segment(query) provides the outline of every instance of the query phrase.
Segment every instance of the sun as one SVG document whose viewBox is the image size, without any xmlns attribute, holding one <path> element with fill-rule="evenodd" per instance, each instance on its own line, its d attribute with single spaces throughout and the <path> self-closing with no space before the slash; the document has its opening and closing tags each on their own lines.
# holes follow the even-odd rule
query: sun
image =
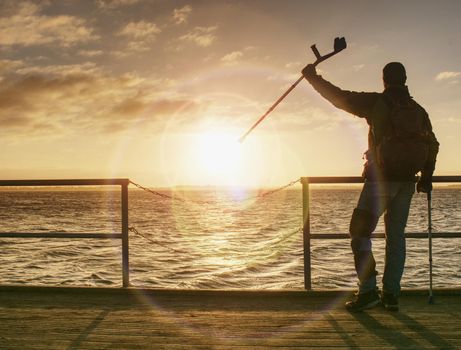
<svg viewBox="0 0 461 350">
<path fill-rule="evenodd" d="M 197 166 L 210 175 L 228 175 L 237 174 L 239 171 L 241 166 L 242 152 L 241 146 L 236 136 L 230 133 L 221 131 L 210 131 L 197 135 L 196 152 L 198 162 Z"/>
</svg>

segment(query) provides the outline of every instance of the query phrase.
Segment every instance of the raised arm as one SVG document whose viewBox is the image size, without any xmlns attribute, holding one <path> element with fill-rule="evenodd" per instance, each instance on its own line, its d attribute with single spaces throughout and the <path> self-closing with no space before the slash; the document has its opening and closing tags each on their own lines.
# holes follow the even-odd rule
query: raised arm
<svg viewBox="0 0 461 350">
<path fill-rule="evenodd" d="M 364 118 L 369 117 L 380 93 L 368 92 L 358 92 L 343 90 L 326 80 L 320 75 L 317 74 L 315 66 L 311 65 L 308 65 L 301 71 L 306 80 L 313 86 L 316 91 L 336 107 L 359 117 Z"/>
</svg>

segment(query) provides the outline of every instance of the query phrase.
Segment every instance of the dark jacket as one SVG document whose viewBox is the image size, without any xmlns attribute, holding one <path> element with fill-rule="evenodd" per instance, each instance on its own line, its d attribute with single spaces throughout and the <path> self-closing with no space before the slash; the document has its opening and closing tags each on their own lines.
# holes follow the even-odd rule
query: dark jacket
<svg viewBox="0 0 461 350">
<path fill-rule="evenodd" d="M 397 101 L 405 101 L 412 99 L 406 86 L 391 86 L 385 89 L 382 93 L 374 92 L 356 92 L 343 90 L 324 79 L 319 75 L 306 76 L 306 78 L 319 93 L 336 107 L 366 120 L 369 126 L 368 141 L 368 149 L 366 154 L 373 154 L 376 143 L 378 143 L 383 134 L 383 128 L 388 126 L 381 123 L 375 117 L 374 109 L 379 99 L 385 98 L 386 100 Z M 427 125 L 429 132 L 429 155 L 426 164 L 422 173 L 423 176 L 431 176 L 435 168 L 436 159 L 439 148 L 439 144 L 433 132 L 429 117 L 427 113 L 422 107 L 418 105 L 427 117 Z M 372 177 L 378 176 L 386 180 L 403 180 L 390 178 L 381 173 Z M 367 178 L 370 178 L 370 169 L 365 169 L 364 173 Z M 368 161 L 365 167 L 376 166 Z M 413 179 L 404 179 L 408 181 Z"/>
</svg>

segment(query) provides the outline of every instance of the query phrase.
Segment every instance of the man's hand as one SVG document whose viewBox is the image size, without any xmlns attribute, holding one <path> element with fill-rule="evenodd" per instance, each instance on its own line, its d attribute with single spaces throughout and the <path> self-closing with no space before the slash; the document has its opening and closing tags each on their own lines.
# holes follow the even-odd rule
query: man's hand
<svg viewBox="0 0 461 350">
<path fill-rule="evenodd" d="M 316 69 L 314 65 L 312 64 L 308 64 L 302 71 L 303 76 L 308 79 L 317 75 Z"/>
<path fill-rule="evenodd" d="M 431 176 L 423 174 L 422 175 L 418 182 L 417 183 L 416 188 L 418 193 L 422 192 L 424 193 L 428 193 L 432 191 L 432 176 Z"/>
</svg>

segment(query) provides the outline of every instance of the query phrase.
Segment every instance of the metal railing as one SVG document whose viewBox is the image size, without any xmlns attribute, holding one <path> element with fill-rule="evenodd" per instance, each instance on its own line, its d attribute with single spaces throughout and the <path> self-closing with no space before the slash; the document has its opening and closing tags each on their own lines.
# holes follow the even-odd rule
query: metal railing
<svg viewBox="0 0 461 350">
<path fill-rule="evenodd" d="M 75 238 L 84 239 L 121 239 L 122 249 L 122 283 L 123 287 L 129 287 L 129 244 L 128 187 L 130 183 L 130 179 L 85 179 L 63 180 L 0 180 L 0 187 L 35 187 L 58 186 L 107 186 L 114 185 L 121 186 L 121 233 L 76 233 L 54 232 L 30 233 L 32 232 L 0 232 L 0 238 L 36 238 L 59 239 L 71 239 Z M 349 233 L 312 233 L 310 225 L 310 199 L 309 190 L 311 184 L 356 184 L 363 183 L 363 177 L 303 177 L 300 179 L 302 185 L 303 221 L 304 277 L 304 286 L 306 290 L 312 290 L 311 265 L 311 240 L 320 239 L 349 239 Z M 433 183 L 461 183 L 461 176 L 433 176 Z M 432 238 L 461 238 L 461 232 L 432 232 Z M 406 238 L 428 238 L 427 232 L 406 233 Z M 385 238 L 384 233 L 374 233 L 373 238 Z"/>
<path fill-rule="evenodd" d="M 349 233 L 312 233 L 310 225 L 310 209 L 309 188 L 310 184 L 357 184 L 365 182 L 362 177 L 301 177 L 302 190 L 303 212 L 303 239 L 304 261 L 304 286 L 306 290 L 312 290 L 312 280 L 311 275 L 312 271 L 311 262 L 311 240 L 318 239 L 346 239 L 350 238 Z M 461 176 L 433 176 L 433 183 L 457 183 L 461 182 Z M 461 232 L 432 232 L 432 238 L 461 238 Z M 405 233 L 406 238 L 428 238 L 428 232 L 414 232 L 412 233 Z M 384 233 L 374 233 L 372 238 L 385 238 Z"/>
<path fill-rule="evenodd" d="M 121 233 L 76 233 L 54 232 L 35 233 L 25 232 L 0 232 L 0 238 L 36 238 L 59 239 L 71 239 L 75 238 L 84 239 L 121 239 L 122 249 L 122 281 L 123 287 L 129 287 L 129 246 L 128 223 L 128 191 L 129 179 L 72 179 L 70 180 L 0 180 L 0 187 L 26 187 L 67 186 L 110 186 L 117 185 L 121 186 Z"/>
</svg>

